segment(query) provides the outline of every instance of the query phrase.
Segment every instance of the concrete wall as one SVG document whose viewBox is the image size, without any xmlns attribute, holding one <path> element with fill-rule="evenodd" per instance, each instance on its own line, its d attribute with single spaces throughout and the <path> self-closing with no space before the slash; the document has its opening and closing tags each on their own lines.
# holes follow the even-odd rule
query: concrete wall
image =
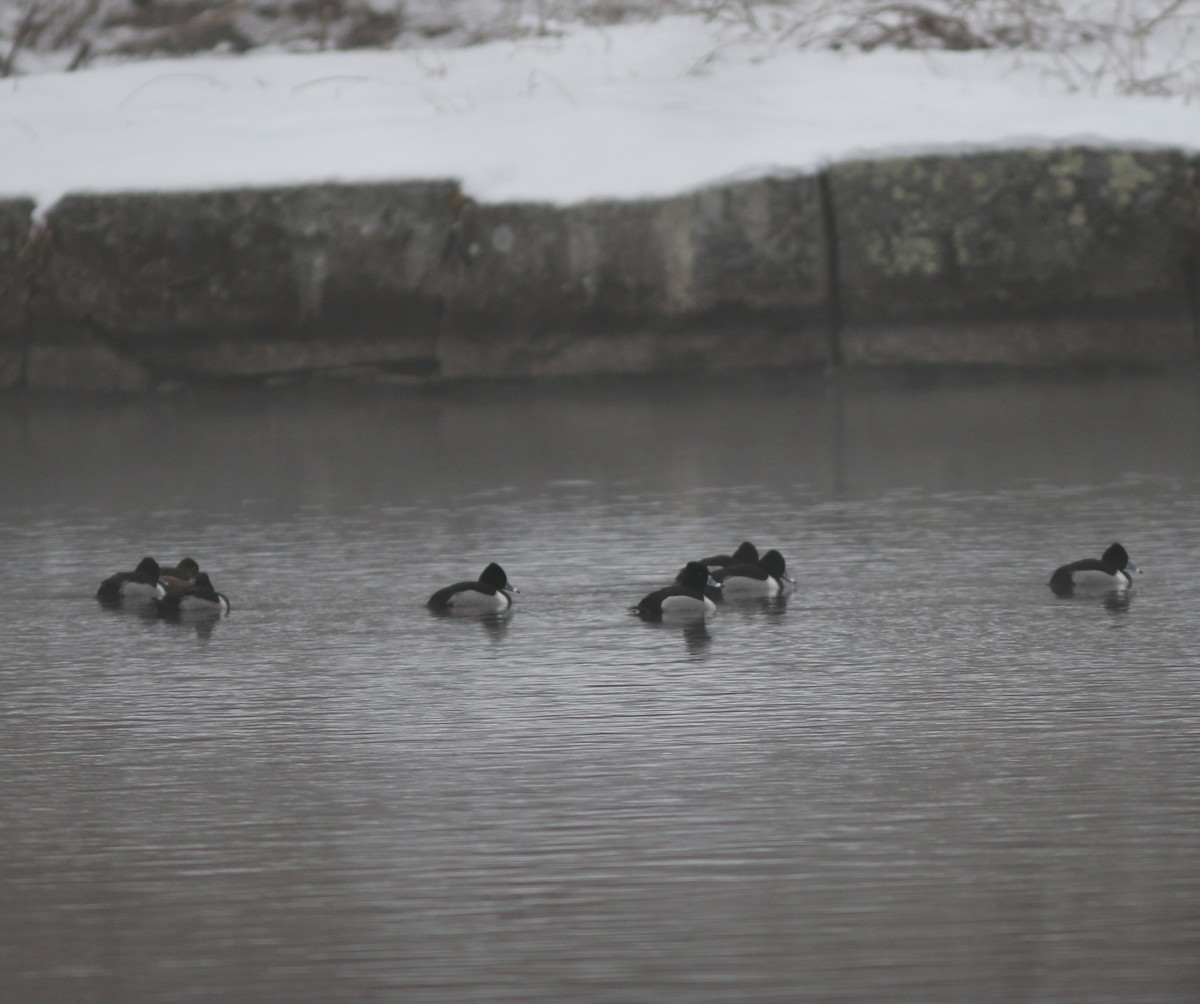
<svg viewBox="0 0 1200 1004">
<path fill-rule="evenodd" d="M 326 374 L 409 381 L 835 364 L 1168 365 L 1196 359 L 1200 324 L 1200 187 L 1196 162 L 1178 153 L 1071 149 L 846 163 L 814 176 L 740 182 L 669 199 L 572 205 L 474 205 L 452 181 L 199 193 L 68 197 L 36 225 L 28 202 L 0 202 L 0 388 L 138 391 L 173 383 L 212 379 L 276 380 Z"/>
<path fill-rule="evenodd" d="M 1192 306 L 1198 280 L 1194 263 L 1197 235 L 1195 165 L 1180 154 L 1072 149 L 962 158 L 924 158 L 841 165 L 830 170 L 837 225 L 843 351 L 847 363 L 929 362 L 1027 365 L 1140 363 L 1154 366 L 1194 357 L 1198 348 Z"/>
<path fill-rule="evenodd" d="M 820 362 L 828 357 L 827 275 L 817 181 L 809 177 L 786 181 L 768 179 L 718 188 L 668 200 L 588 204 L 560 209 L 533 205 L 469 206 L 464 210 L 447 288 L 447 309 L 438 356 L 446 377 L 636 373 L 699 367 L 711 369 Z"/>
<path fill-rule="evenodd" d="M 35 204 L 25 200 L 0 201 L 0 389 L 16 386 L 23 382 L 26 345 L 30 330 L 28 304 L 31 288 L 28 264 L 34 250 L 32 216 Z"/>
<path fill-rule="evenodd" d="M 305 188 L 168 195 L 74 196 L 64 199 L 47 216 L 44 227 L 47 249 L 39 272 L 41 283 L 33 301 L 26 381 L 30 387 L 60 388 L 88 382 L 97 389 L 135 389 L 167 380 L 252 377 L 368 367 L 382 371 L 433 372 L 443 299 L 443 263 L 457 213 L 458 188 L 450 181 L 399 185 Z"/>
</svg>

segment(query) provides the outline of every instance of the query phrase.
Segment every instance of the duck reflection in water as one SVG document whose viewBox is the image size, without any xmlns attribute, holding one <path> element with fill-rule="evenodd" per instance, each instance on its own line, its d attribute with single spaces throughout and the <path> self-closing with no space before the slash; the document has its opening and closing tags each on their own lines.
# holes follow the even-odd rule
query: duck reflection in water
<svg viewBox="0 0 1200 1004">
<path fill-rule="evenodd" d="M 475 611 L 451 608 L 427 607 L 430 615 L 435 618 L 451 620 L 464 624 L 478 625 L 492 641 L 501 641 L 507 634 L 512 614 L 512 606 L 496 611 Z"/>
<path fill-rule="evenodd" d="M 712 637 L 707 621 L 703 619 L 693 619 L 682 624 L 679 628 L 688 653 L 694 656 L 706 654 L 711 643 Z"/>
<path fill-rule="evenodd" d="M 202 618 L 204 619 L 184 620 L 176 621 L 176 623 L 183 624 L 193 627 L 197 638 L 206 643 L 212 637 L 217 625 L 222 619 L 217 617 Z"/>
<path fill-rule="evenodd" d="M 1108 612 L 1113 613 L 1122 613 L 1126 612 L 1130 609 L 1133 597 L 1130 591 L 1114 591 L 1109 593 L 1102 598 L 1103 605 Z"/>
<path fill-rule="evenodd" d="M 769 619 L 776 619 L 786 612 L 791 593 L 783 593 L 772 596 L 753 596 L 739 595 L 735 593 L 732 597 L 733 602 L 726 604 L 724 610 L 729 613 L 752 618 L 765 616 Z"/>
<path fill-rule="evenodd" d="M 703 617 L 683 618 L 652 618 L 642 617 L 641 619 L 648 629 L 673 632 L 677 632 L 683 640 L 685 648 L 689 656 L 696 657 L 707 655 L 712 641 L 712 636 L 707 619 Z"/>
<path fill-rule="evenodd" d="M 504 611 L 481 615 L 476 619 L 483 631 L 492 641 L 497 642 L 505 638 L 509 628 L 511 607 Z"/>
</svg>

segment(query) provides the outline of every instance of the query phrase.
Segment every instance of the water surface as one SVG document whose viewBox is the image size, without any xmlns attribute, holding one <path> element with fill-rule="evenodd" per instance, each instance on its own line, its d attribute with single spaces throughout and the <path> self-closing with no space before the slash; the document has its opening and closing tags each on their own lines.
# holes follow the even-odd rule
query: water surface
<svg viewBox="0 0 1200 1004">
<path fill-rule="evenodd" d="M 1084 379 L 835 379 L 790 377 L 469 387 L 436 394 L 385 388 L 206 391 L 133 401 L 21 398 L 0 401 L 0 758 L 0 998 L 16 1001 L 784 1002 L 1192 1002 L 1200 991 L 1200 643 L 1196 629 L 1200 388 L 1192 375 Z M 785 602 L 727 604 L 705 624 L 643 624 L 626 609 L 690 559 L 746 540 L 782 550 L 799 587 Z M 98 607 L 92 596 L 101 578 L 143 557 L 196 557 L 234 604 L 226 620 L 179 624 Z M 1055 564 L 1098 553 L 1117 539 L 1147 571 L 1130 596 L 1057 599 L 1045 584 Z M 422 609 L 430 592 L 498 560 L 521 591 L 507 619 L 441 618 Z"/>
</svg>

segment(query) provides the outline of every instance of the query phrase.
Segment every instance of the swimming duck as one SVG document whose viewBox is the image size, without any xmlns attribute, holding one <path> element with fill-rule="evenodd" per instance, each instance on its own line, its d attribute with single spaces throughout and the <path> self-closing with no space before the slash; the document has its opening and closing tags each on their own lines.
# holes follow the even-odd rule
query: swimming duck
<svg viewBox="0 0 1200 1004">
<path fill-rule="evenodd" d="M 180 590 L 168 593 L 159 599 L 158 606 L 161 613 L 168 616 L 187 614 L 218 615 L 228 614 L 231 608 L 228 598 L 215 590 L 207 573 L 198 572 L 193 582 Z"/>
<path fill-rule="evenodd" d="M 438 590 L 428 600 L 426 606 L 435 611 L 489 612 L 506 610 L 512 605 L 512 593 L 516 591 L 508 582 L 506 574 L 502 567 L 493 562 L 484 569 L 477 581 L 461 581 Z"/>
<path fill-rule="evenodd" d="M 706 566 L 698 562 L 689 562 L 679 574 L 673 585 L 653 592 L 644 597 L 633 609 L 639 616 L 649 619 L 660 619 L 665 616 L 702 617 L 717 610 L 715 604 L 706 594 L 706 586 L 716 586 Z"/>
<path fill-rule="evenodd" d="M 138 602 L 150 602 L 163 595 L 164 590 L 159 580 L 160 568 L 153 557 L 144 557 L 133 572 L 121 572 L 110 576 L 102 581 L 95 595 L 101 603 L 113 604 L 126 600 Z"/>
<path fill-rule="evenodd" d="M 194 583 L 200 571 L 198 563 L 190 557 L 184 557 L 174 568 L 160 568 L 159 574 L 160 580 L 168 595 L 181 591 Z"/>
<path fill-rule="evenodd" d="M 1050 587 L 1057 595 L 1068 595 L 1077 589 L 1084 590 L 1123 590 L 1132 586 L 1132 574 L 1140 574 L 1141 570 L 1130 561 L 1126 550 L 1120 543 L 1113 543 L 1107 548 L 1099 559 L 1090 558 L 1080 560 L 1061 566 L 1054 571 L 1049 582 Z"/>
<path fill-rule="evenodd" d="M 776 596 L 786 591 L 795 582 L 786 575 L 786 561 L 778 550 L 768 550 L 758 561 L 730 565 L 715 571 L 712 577 L 721 584 L 724 595 L 735 594 L 765 596 Z"/>
</svg>

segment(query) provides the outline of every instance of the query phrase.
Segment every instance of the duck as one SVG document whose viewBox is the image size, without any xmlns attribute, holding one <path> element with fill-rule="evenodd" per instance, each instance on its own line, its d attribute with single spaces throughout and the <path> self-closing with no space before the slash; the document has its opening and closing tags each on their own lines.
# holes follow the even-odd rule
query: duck
<svg viewBox="0 0 1200 1004">
<path fill-rule="evenodd" d="M 199 564 L 191 557 L 184 557 L 174 568 L 160 568 L 159 573 L 160 580 L 168 595 L 180 592 L 193 584 L 200 572 Z"/>
<path fill-rule="evenodd" d="M 720 583 L 723 595 L 740 594 L 772 597 L 786 592 L 795 582 L 786 575 L 786 561 L 777 549 L 770 549 L 758 561 L 734 564 L 716 570 L 712 577 Z"/>
<path fill-rule="evenodd" d="M 185 614 L 224 615 L 229 613 L 231 606 L 227 596 L 215 590 L 207 573 L 198 572 L 193 582 L 179 590 L 167 593 L 158 600 L 159 612 L 168 616 Z"/>
<path fill-rule="evenodd" d="M 499 564 L 493 562 L 486 566 L 476 581 L 462 581 L 437 590 L 425 604 L 429 609 L 441 612 L 453 611 L 470 612 L 494 612 L 508 610 L 512 604 L 512 594 L 517 591 L 508 581 L 505 571 Z"/>
<path fill-rule="evenodd" d="M 101 603 L 113 604 L 128 600 L 139 602 L 151 602 L 164 595 L 164 589 L 160 581 L 160 568 L 155 559 L 147 556 L 143 558 L 132 572 L 120 572 L 112 575 L 102 581 L 95 595 Z"/>
<path fill-rule="evenodd" d="M 706 587 L 712 587 L 716 585 L 706 565 L 693 561 L 687 563 L 671 586 L 652 592 L 645 596 L 632 610 L 645 619 L 661 619 L 665 616 L 703 617 L 716 611 L 716 606 L 712 599 L 706 595 Z"/>
<path fill-rule="evenodd" d="M 697 563 L 704 565 L 709 569 L 725 567 L 738 564 L 758 562 L 759 558 L 758 550 L 752 542 L 743 541 L 732 554 L 718 554 L 702 558 L 696 559 Z M 710 578 L 709 582 L 704 589 L 705 595 L 714 602 L 720 602 L 723 598 L 721 584 L 715 579 Z M 679 583 L 684 574 L 684 569 L 676 576 L 675 583 Z"/>
<path fill-rule="evenodd" d="M 1121 544 L 1113 542 L 1103 553 L 1099 559 L 1088 558 L 1062 565 L 1054 571 L 1049 581 L 1050 588 L 1058 595 L 1069 595 L 1077 589 L 1084 590 L 1123 591 L 1133 585 L 1133 574 L 1141 574 L 1141 569 L 1130 561 L 1127 551 Z"/>
<path fill-rule="evenodd" d="M 699 559 L 698 562 L 710 568 L 752 563 L 759 561 L 759 553 L 755 545 L 748 541 L 743 541 L 735 550 L 732 555 L 726 554 L 719 554 Z"/>
</svg>

